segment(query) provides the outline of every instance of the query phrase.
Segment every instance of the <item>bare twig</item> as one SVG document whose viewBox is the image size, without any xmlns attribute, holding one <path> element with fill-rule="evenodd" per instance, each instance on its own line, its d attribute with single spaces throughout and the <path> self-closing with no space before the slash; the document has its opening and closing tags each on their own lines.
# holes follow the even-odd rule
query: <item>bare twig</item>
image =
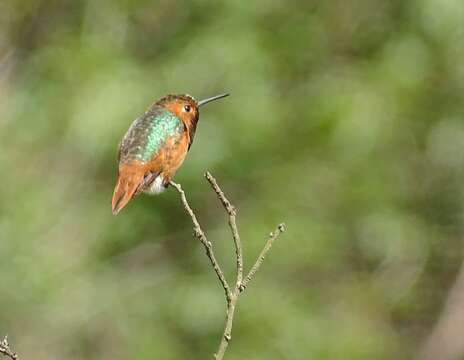
<svg viewBox="0 0 464 360">
<path fill-rule="evenodd" d="M 240 290 L 243 291 L 246 287 L 255 274 L 259 269 L 267 254 L 271 248 L 274 242 L 281 233 L 285 231 L 285 223 L 280 223 L 274 232 L 271 232 L 267 241 L 264 247 L 258 257 L 256 261 L 248 273 L 241 285 Z"/>
<path fill-rule="evenodd" d="M 179 192 L 181 196 L 181 200 L 185 209 L 191 218 L 194 226 L 194 234 L 197 239 L 201 242 L 205 249 L 207 255 L 210 260 L 211 264 L 217 275 L 217 276 L 223 287 L 227 301 L 229 301 L 231 292 L 229 286 L 221 268 L 220 267 L 215 257 L 212 246 L 211 242 L 207 240 L 206 236 L 201 227 L 196 217 L 187 200 L 185 193 L 179 184 L 170 181 L 170 185 L 172 185 Z"/>
<path fill-rule="evenodd" d="M 9 357 L 14 360 L 18 359 L 18 355 L 10 349 L 7 336 L 5 336 L 3 340 L 0 343 L 0 354 L 2 354 Z"/>
<path fill-rule="evenodd" d="M 205 176 L 208 181 L 217 195 L 227 212 L 229 216 L 229 224 L 233 236 L 234 244 L 236 252 L 236 259 L 237 275 L 236 273 L 237 282 L 240 286 L 243 276 L 243 258 L 241 242 L 236 223 L 236 210 L 225 196 L 223 192 L 220 188 L 215 179 L 209 172 L 205 172 Z"/>
<path fill-rule="evenodd" d="M 180 185 L 171 181 L 170 184 L 178 191 L 181 196 L 181 200 L 186 211 L 192 220 L 195 235 L 200 241 L 205 248 L 208 257 L 213 267 L 224 290 L 227 304 L 226 322 L 218 351 L 215 355 L 215 360 L 222 360 L 231 338 L 232 328 L 236 305 L 239 297 L 255 274 L 259 269 L 274 242 L 285 229 L 284 224 L 280 224 L 275 231 L 271 233 L 263 249 L 252 267 L 245 278 L 243 280 L 243 257 L 241 241 L 236 223 L 236 209 L 227 198 L 217 183 L 216 179 L 207 171 L 205 177 L 215 192 L 226 211 L 229 217 L 229 226 L 231 230 L 235 248 L 236 260 L 236 278 L 233 290 L 231 290 L 217 261 L 214 254 L 211 242 L 207 240 L 206 236 L 187 200 L 185 194 Z"/>
</svg>

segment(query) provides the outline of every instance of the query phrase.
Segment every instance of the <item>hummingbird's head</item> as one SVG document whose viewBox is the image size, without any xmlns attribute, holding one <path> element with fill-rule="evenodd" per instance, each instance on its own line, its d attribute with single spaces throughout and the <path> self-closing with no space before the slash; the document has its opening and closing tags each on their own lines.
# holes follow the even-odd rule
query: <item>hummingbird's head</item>
<svg viewBox="0 0 464 360">
<path fill-rule="evenodd" d="M 215 100 L 228 96 L 230 94 L 223 94 L 212 97 L 203 100 L 197 101 L 193 96 L 186 94 L 181 95 L 168 95 L 156 102 L 156 105 L 164 107 L 173 113 L 179 118 L 181 119 L 188 129 L 195 129 L 197 123 L 199 118 L 199 108 L 208 103 Z"/>
</svg>

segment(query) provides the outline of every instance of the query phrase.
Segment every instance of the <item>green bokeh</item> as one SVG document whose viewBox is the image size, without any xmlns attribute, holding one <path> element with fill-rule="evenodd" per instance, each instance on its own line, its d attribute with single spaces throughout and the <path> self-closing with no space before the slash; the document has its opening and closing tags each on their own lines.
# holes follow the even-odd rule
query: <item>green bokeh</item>
<svg viewBox="0 0 464 360">
<path fill-rule="evenodd" d="M 209 169 L 238 208 L 247 268 L 259 252 L 269 232 L 282 220 L 288 227 L 239 304 L 228 359 L 407 359 L 415 356 L 434 325 L 462 262 L 464 183 L 464 4 L 462 0 L 424 1 L 341 0 L 331 1 L 175 1 L 7 0 L 0 3 L 0 303 L 0 335 L 6 333 L 22 359 L 207 359 L 216 349 L 223 329 L 224 303 L 222 291 L 173 189 L 157 197 L 140 196 L 114 218 L 109 204 L 116 179 L 116 146 L 130 123 L 156 99 L 168 93 L 189 93 L 200 99 L 228 90 L 232 97 L 204 107 L 193 148 L 175 179 L 183 185 L 229 277 L 234 273 L 233 247 L 224 212 L 202 176 Z"/>
</svg>

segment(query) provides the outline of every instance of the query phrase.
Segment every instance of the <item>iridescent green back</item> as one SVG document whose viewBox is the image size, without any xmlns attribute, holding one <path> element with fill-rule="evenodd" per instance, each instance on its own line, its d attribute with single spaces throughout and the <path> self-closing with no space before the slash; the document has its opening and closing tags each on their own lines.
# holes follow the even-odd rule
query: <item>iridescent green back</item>
<svg viewBox="0 0 464 360">
<path fill-rule="evenodd" d="M 181 120 L 175 114 L 164 108 L 160 107 L 156 107 L 134 121 L 125 135 L 120 145 L 119 156 L 119 161 L 125 163 L 136 160 L 144 162 L 150 161 L 160 150 L 168 138 L 180 136 L 184 130 L 184 126 Z"/>
</svg>

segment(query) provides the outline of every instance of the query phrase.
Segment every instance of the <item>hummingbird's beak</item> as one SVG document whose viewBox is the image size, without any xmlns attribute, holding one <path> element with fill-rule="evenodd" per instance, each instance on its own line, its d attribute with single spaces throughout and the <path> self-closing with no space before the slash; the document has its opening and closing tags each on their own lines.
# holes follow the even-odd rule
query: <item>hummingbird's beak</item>
<svg viewBox="0 0 464 360">
<path fill-rule="evenodd" d="M 218 95 L 202 100 L 201 99 L 198 103 L 198 107 L 200 107 L 212 101 L 216 100 L 229 96 L 229 94 L 227 93 Z"/>
</svg>

